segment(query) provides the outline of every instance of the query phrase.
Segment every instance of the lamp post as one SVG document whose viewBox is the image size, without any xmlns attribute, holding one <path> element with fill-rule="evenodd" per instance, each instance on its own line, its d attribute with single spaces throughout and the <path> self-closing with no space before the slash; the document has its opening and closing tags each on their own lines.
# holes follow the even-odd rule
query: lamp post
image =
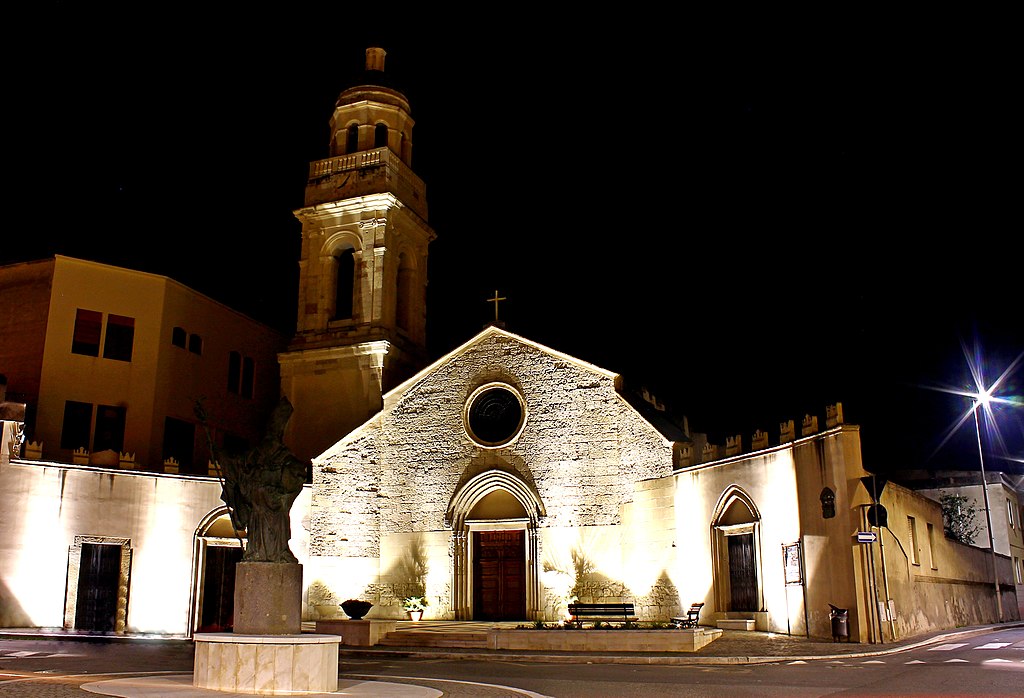
<svg viewBox="0 0 1024 698">
<path fill-rule="evenodd" d="M 991 510 L 989 500 L 985 470 L 978 408 L 988 402 L 989 397 L 988 393 L 983 392 L 972 397 L 973 401 L 972 408 L 976 429 L 982 487 L 991 557 L 998 617 L 999 622 L 1003 622 L 1003 610 L 1001 601 L 1000 590 L 994 546 L 994 541 Z"/>
</svg>

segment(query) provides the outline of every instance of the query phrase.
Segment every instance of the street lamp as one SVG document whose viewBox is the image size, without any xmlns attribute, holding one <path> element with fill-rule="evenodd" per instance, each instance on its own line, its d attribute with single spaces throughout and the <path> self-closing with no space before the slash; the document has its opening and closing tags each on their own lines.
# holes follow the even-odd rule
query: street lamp
<svg viewBox="0 0 1024 698">
<path fill-rule="evenodd" d="M 993 526 L 985 470 L 981 435 L 980 422 L 978 415 L 978 408 L 989 403 L 991 396 L 986 390 L 972 396 L 973 403 L 972 408 L 976 429 L 983 497 L 986 514 L 987 526 L 991 557 L 998 617 L 999 622 L 1003 622 L 1003 610 L 1001 600 L 1000 589 L 994 545 Z"/>
<path fill-rule="evenodd" d="M 984 502 L 988 532 L 998 616 L 1000 622 L 1004 620 L 1001 600 L 994 541 L 994 536 L 985 469 L 980 422 L 979 409 L 983 408 L 991 420 L 988 424 L 993 427 L 990 436 L 994 435 L 996 440 L 1002 442 L 995 424 L 992 403 L 1021 407 L 1024 403 L 1019 396 L 999 397 L 996 392 L 1024 361 L 1024 352 L 1020 353 L 993 383 L 985 388 L 984 365 L 980 348 L 976 344 L 973 356 L 966 344 L 962 342 L 963 351 L 973 378 L 975 391 L 939 388 L 941 391 L 969 398 L 974 419 L 976 432 Z M 948 432 L 936 450 L 936 453 L 969 418 L 969 413 L 965 412 Z"/>
</svg>

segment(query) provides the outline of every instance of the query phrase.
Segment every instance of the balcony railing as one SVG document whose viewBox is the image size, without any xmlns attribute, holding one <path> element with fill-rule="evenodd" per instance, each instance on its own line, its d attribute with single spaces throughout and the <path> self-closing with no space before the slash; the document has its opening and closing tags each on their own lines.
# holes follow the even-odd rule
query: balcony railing
<svg viewBox="0 0 1024 698">
<path fill-rule="evenodd" d="M 396 155 L 386 147 L 382 147 L 373 150 L 354 153 L 311 162 L 309 172 L 309 180 L 312 181 L 346 171 L 359 169 L 372 166 L 378 166 L 383 164 L 405 166 Z"/>
</svg>

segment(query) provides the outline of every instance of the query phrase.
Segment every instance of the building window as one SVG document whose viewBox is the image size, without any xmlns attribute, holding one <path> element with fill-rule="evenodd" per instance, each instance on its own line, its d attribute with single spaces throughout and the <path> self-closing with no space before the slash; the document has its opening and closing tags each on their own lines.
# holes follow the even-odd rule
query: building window
<svg viewBox="0 0 1024 698">
<path fill-rule="evenodd" d="M 232 433 L 223 433 L 223 449 L 226 454 L 238 456 L 244 454 L 250 450 L 250 446 L 249 441 Z"/>
<path fill-rule="evenodd" d="M 193 353 L 198 355 L 202 355 L 203 342 L 201 336 L 193 334 L 188 337 L 188 350 Z"/>
<path fill-rule="evenodd" d="M 195 424 L 171 417 L 165 417 L 164 434 L 162 452 L 163 460 L 173 457 L 178 463 L 179 473 L 183 474 L 206 474 L 205 470 L 200 473 L 194 473 Z"/>
<path fill-rule="evenodd" d="M 526 419 L 525 405 L 521 397 L 508 386 L 500 383 L 491 383 L 477 389 L 470 397 L 464 411 L 464 422 L 469 436 L 480 445 L 486 447 L 496 447 L 503 446 L 511 441 L 521 433 Z"/>
<path fill-rule="evenodd" d="M 1008 519 L 1008 524 L 1011 529 L 1015 528 L 1014 505 L 1013 501 L 1009 499 L 1006 500 Z"/>
<path fill-rule="evenodd" d="M 71 353 L 99 357 L 99 351 L 102 322 L 102 313 L 83 309 L 77 309 Z"/>
<path fill-rule="evenodd" d="M 335 300 L 335 310 L 333 319 L 338 320 L 349 319 L 353 318 L 353 305 L 355 270 L 354 251 L 351 247 L 346 249 L 338 251 L 334 256 L 336 271 Z"/>
<path fill-rule="evenodd" d="M 230 393 L 239 395 L 245 398 L 252 399 L 254 392 L 254 360 L 250 357 L 243 357 L 239 352 L 231 351 L 229 355 L 229 360 L 227 388 Z"/>
<path fill-rule="evenodd" d="M 134 318 L 111 314 L 107 318 L 103 358 L 125 361 L 131 361 L 133 348 L 134 330 Z"/>
<path fill-rule="evenodd" d="M 126 408 L 120 406 L 98 405 L 96 411 L 96 424 L 92 451 L 111 450 L 119 453 L 123 450 Z"/>
<path fill-rule="evenodd" d="M 73 401 L 66 401 L 61 431 L 60 446 L 63 449 L 75 450 L 81 448 L 88 449 L 93 409 L 91 404 Z"/>
<path fill-rule="evenodd" d="M 927 523 L 927 540 L 929 564 L 933 570 L 938 568 L 936 567 L 934 555 L 934 527 L 932 523 Z"/>
<path fill-rule="evenodd" d="M 232 350 L 229 354 L 229 361 L 227 383 L 227 389 L 229 393 L 238 394 L 240 389 L 241 371 L 241 354 Z"/>
<path fill-rule="evenodd" d="M 254 393 L 254 360 L 250 357 L 244 357 L 242 367 L 241 396 L 251 399 Z"/>
<path fill-rule="evenodd" d="M 916 565 L 920 565 L 920 560 L 918 536 L 916 525 L 916 519 L 912 516 L 907 516 L 910 542 L 910 555 L 912 564 Z"/>
<path fill-rule="evenodd" d="M 396 314 L 396 326 L 400 329 L 408 331 L 412 329 L 412 302 L 414 277 L 412 268 L 408 263 L 407 255 L 403 254 L 399 258 L 399 267 L 397 279 Z"/>
<path fill-rule="evenodd" d="M 388 145 L 388 128 L 386 124 L 381 123 L 376 125 L 374 136 L 374 148 L 385 147 Z"/>
<path fill-rule="evenodd" d="M 177 346 L 182 348 L 186 348 L 186 344 L 187 334 L 184 328 L 180 327 L 174 327 L 172 330 L 172 345 Z"/>
<path fill-rule="evenodd" d="M 1024 574 L 1022 574 L 1022 568 L 1024 568 L 1024 560 L 1015 557 L 1014 560 L 1015 577 L 1016 579 L 1015 583 L 1019 585 L 1024 583 Z"/>
<path fill-rule="evenodd" d="M 346 154 L 350 154 L 356 152 L 358 149 L 358 125 L 353 124 L 348 127 L 346 145 Z"/>
</svg>

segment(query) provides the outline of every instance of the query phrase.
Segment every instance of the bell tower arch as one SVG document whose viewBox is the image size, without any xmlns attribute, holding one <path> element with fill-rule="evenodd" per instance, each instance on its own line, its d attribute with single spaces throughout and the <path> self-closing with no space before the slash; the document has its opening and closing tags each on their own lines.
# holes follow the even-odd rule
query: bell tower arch
<svg viewBox="0 0 1024 698">
<path fill-rule="evenodd" d="M 426 364 L 426 300 L 428 244 L 437 237 L 428 224 L 425 184 L 411 169 L 413 121 L 408 101 L 384 73 L 385 51 L 381 48 L 368 48 L 363 81 L 340 92 L 330 122 L 329 158 L 310 163 L 303 207 L 293 212 L 301 224 L 301 241 L 297 331 L 287 349 L 279 355 L 282 390 L 296 410 L 286 432 L 286 443 L 299 458 L 313 458 L 381 409 L 383 394 Z"/>
</svg>

